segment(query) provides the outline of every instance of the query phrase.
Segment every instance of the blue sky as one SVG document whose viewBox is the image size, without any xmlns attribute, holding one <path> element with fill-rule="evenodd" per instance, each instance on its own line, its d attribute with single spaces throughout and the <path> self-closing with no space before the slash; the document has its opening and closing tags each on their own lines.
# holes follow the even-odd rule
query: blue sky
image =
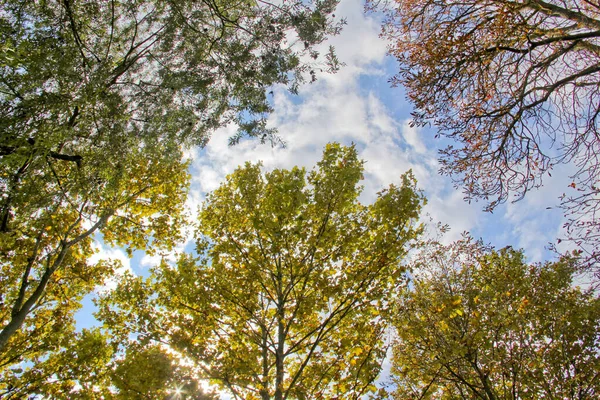
<svg viewBox="0 0 600 400">
<path fill-rule="evenodd" d="M 361 0 L 343 0 L 336 12 L 337 17 L 345 17 L 348 23 L 342 34 L 322 46 L 324 51 L 330 43 L 335 46 L 339 59 L 346 64 L 336 75 L 318 75 L 318 82 L 301 87 L 299 96 L 293 96 L 283 88 L 274 88 L 273 103 L 275 110 L 268 123 L 278 130 L 287 147 L 274 147 L 251 140 L 232 147 L 228 146 L 228 138 L 236 132 L 236 126 L 229 126 L 216 132 L 206 148 L 188 152 L 192 162 L 192 183 L 188 206 L 192 220 L 206 193 L 216 189 L 227 174 L 246 161 L 262 161 L 265 169 L 289 168 L 295 165 L 311 167 L 320 159 L 323 148 L 327 142 L 335 141 L 345 144 L 356 143 L 361 157 L 367 162 L 362 201 L 373 201 L 377 192 L 391 183 L 397 183 L 401 174 L 409 169 L 413 170 L 429 201 L 423 219 L 448 224 L 452 230 L 443 238 L 447 242 L 457 239 L 465 231 L 498 247 L 511 245 L 515 248 L 523 248 L 530 261 L 543 261 L 553 256 L 544 247 L 561 235 L 562 213 L 554 207 L 558 202 L 558 196 L 569 189 L 568 168 L 557 169 L 541 189 L 530 193 L 521 201 L 500 206 L 493 214 L 483 212 L 484 203 L 466 203 L 460 189 L 455 189 L 450 178 L 438 175 L 437 150 L 445 145 L 442 139 L 434 139 L 435 128 L 419 129 L 409 127 L 411 107 L 406 101 L 403 88 L 391 88 L 388 82 L 396 67 L 395 61 L 386 55 L 386 43 L 379 38 L 380 22 L 377 15 L 364 15 Z M 94 258 L 118 258 L 123 264 L 123 269 L 129 269 L 138 274 L 145 274 L 160 259 L 138 253 L 130 260 L 121 249 L 109 249 L 101 241 L 96 241 L 97 253 Z M 78 316 L 79 327 L 88 326 L 92 323 L 89 296 Z M 190 249 L 192 237 L 190 231 L 189 242 L 180 244 L 179 250 Z"/>
<path fill-rule="evenodd" d="M 549 256 L 543 248 L 559 235 L 562 222 L 560 210 L 546 209 L 557 204 L 559 195 L 568 188 L 567 171 L 554 171 L 552 179 L 540 190 L 532 192 L 522 201 L 500 207 L 492 214 L 482 212 L 483 202 L 467 204 L 461 191 L 454 189 L 451 179 L 438 175 L 437 150 L 445 145 L 442 139 L 434 139 L 434 128 L 416 129 L 409 126 L 411 107 L 406 101 L 403 88 L 391 88 L 388 82 L 396 67 L 396 61 L 386 55 L 386 43 L 378 37 L 381 25 L 377 15 L 364 15 L 361 0 L 343 0 L 335 15 L 347 18 L 348 23 L 342 34 L 322 46 L 334 45 L 339 59 L 347 65 L 335 75 L 320 75 L 317 82 L 301 88 L 299 97 L 295 98 L 282 88 L 275 88 L 273 103 L 276 110 L 270 119 L 271 126 L 276 127 L 287 146 L 283 148 L 272 148 L 269 144 L 262 145 L 256 141 L 246 141 L 234 147 L 227 146 L 227 139 L 237 129 L 234 125 L 216 132 L 206 149 L 193 154 L 191 209 L 197 208 L 205 193 L 215 189 L 227 174 L 244 162 L 261 160 L 268 169 L 298 165 L 310 167 L 319 159 L 326 142 L 337 141 L 345 144 L 356 143 L 366 164 L 363 201 L 371 201 L 378 190 L 397 180 L 402 173 L 411 168 L 430 201 L 426 210 L 434 220 L 449 224 L 452 229 L 446 240 L 454 240 L 465 230 L 499 247 L 510 245 L 517 248 L 524 248 L 530 260 L 541 261 Z"/>
</svg>

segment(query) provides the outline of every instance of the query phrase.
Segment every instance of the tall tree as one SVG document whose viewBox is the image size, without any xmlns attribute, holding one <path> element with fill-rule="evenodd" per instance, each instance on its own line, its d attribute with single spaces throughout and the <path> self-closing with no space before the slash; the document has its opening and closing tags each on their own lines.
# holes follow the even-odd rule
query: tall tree
<svg viewBox="0 0 600 400">
<path fill-rule="evenodd" d="M 127 337 L 135 332 L 140 339 L 165 342 L 203 370 L 204 376 L 218 383 L 236 399 L 356 399 L 378 390 L 373 384 L 379 373 L 386 349 L 384 318 L 392 295 L 405 283 L 402 259 L 422 228 L 415 223 L 424 200 L 415 187 L 415 181 L 410 172 L 402 177 L 402 184 L 382 191 L 372 206 L 358 203 L 363 167 L 355 148 L 329 144 L 317 167 L 310 172 L 297 168 L 262 173 L 259 165 L 247 164 L 228 176 L 226 182 L 208 197 L 200 214 L 198 256 L 183 255 L 175 267 L 164 264 L 155 269 L 151 279 L 129 278 L 101 302 L 100 318 L 116 337 Z"/>
<path fill-rule="evenodd" d="M 574 262 L 568 259 L 546 264 L 526 264 L 522 253 L 508 248 L 496 252 L 470 240 L 462 240 L 450 246 L 433 245 L 419 257 L 413 283 L 399 300 L 395 324 L 397 330 L 392 369 L 396 386 L 395 399 L 531 399 L 548 398 L 597 399 L 600 389 L 600 301 L 591 290 L 585 291 L 573 287 Z"/>
<path fill-rule="evenodd" d="M 59 348 L 69 341 L 74 327 L 74 314 L 82 297 L 112 274 L 113 266 L 104 262 L 89 266 L 88 258 L 92 255 L 91 236 L 98 230 L 103 231 L 105 242 L 126 245 L 131 249 L 144 248 L 149 244 L 169 248 L 178 237 L 178 225 L 184 222 L 182 211 L 186 193 L 188 175 L 179 151 L 170 151 L 157 143 L 152 149 L 135 149 L 114 159 L 97 160 L 105 168 L 96 170 L 100 175 L 92 178 L 85 172 L 79 173 L 76 166 L 68 164 L 52 165 L 52 161 L 41 158 L 35 162 L 44 164 L 56 172 L 56 176 L 26 175 L 20 182 L 20 194 L 10 199 L 13 214 L 9 230 L 0 234 L 0 296 L 0 368 L 10 374 L 10 366 L 25 360 L 35 363 L 48 352 Z M 88 192 L 89 179 L 95 179 L 94 190 Z M 69 192 L 62 191 L 68 183 Z M 115 165 L 115 171 L 110 170 L 110 165 Z"/>
<path fill-rule="evenodd" d="M 265 119 L 271 109 L 267 95 L 270 86 L 284 84 L 293 91 L 318 67 L 326 67 L 312 47 L 340 29 L 331 16 L 337 1 L 294 1 L 275 4 L 264 1 L 155 1 L 151 0 L 53 1 L 0 0 L 0 28 L 0 369 L 25 360 L 31 361 L 58 345 L 69 328 L 79 299 L 111 271 L 86 265 L 91 252 L 90 237 L 100 232 L 108 243 L 128 246 L 129 250 L 172 246 L 184 221 L 182 213 L 188 182 L 182 147 L 205 144 L 214 129 L 236 122 L 242 128 L 233 141 L 247 135 L 267 139 L 274 133 L 265 127 Z M 326 57 L 334 70 L 336 57 L 331 51 Z"/>
<path fill-rule="evenodd" d="M 600 159 L 599 122 L 600 100 L 600 4 L 586 0 L 450 0 L 397 0 L 388 4 L 388 18 L 383 29 L 384 36 L 392 40 L 391 52 L 399 61 L 400 71 L 393 79 L 394 83 L 404 85 L 416 109 L 414 116 L 416 124 L 435 123 L 440 134 L 456 140 L 458 146 L 451 145 L 441 152 L 442 172 L 453 176 L 462 184 L 468 199 L 477 198 L 489 199 L 488 210 L 509 199 L 521 199 L 529 190 L 542 184 L 543 177 L 557 164 L 568 163 L 574 167 L 571 189 L 566 188 L 560 203 L 568 217 L 567 236 L 580 245 L 593 262 L 600 256 L 600 220 L 596 217 L 600 206 Z"/>
</svg>

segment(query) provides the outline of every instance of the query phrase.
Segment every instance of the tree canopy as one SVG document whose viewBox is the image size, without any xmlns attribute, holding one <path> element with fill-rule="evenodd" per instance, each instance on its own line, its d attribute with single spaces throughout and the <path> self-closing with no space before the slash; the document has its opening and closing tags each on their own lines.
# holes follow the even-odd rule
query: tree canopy
<svg viewBox="0 0 600 400">
<path fill-rule="evenodd" d="M 178 357 L 163 346 L 134 341 L 121 353 L 118 344 L 98 328 L 80 330 L 71 336 L 69 345 L 58 351 L 53 352 L 30 368 L 20 368 L 19 374 L 7 375 L 3 381 L 7 389 L 0 394 L 3 399 L 43 398 L 62 399 L 93 399 L 112 400 L 151 399 L 162 400 L 167 398 L 174 399 L 214 400 L 218 397 L 213 393 L 208 393 L 201 388 L 193 370 L 180 364 Z"/>
<path fill-rule="evenodd" d="M 395 323 L 398 338 L 393 346 L 392 374 L 396 389 L 395 398 L 442 399 L 530 399 L 549 398 L 590 399 L 597 398 L 600 388 L 600 301 L 591 290 L 585 291 L 573 286 L 574 264 L 570 258 L 543 264 L 526 264 L 521 252 L 508 248 L 496 251 L 466 238 L 449 246 L 431 245 L 417 260 L 412 285 L 398 301 Z"/>
<path fill-rule="evenodd" d="M 266 128 L 265 118 L 271 110 L 267 93 L 273 85 L 287 85 L 292 92 L 305 80 L 314 78 L 316 68 L 335 69 L 336 59 L 332 51 L 322 58 L 313 47 L 340 29 L 341 23 L 332 21 L 336 0 L 286 2 L 278 5 L 263 1 L 70 1 L 39 1 L 1 0 L 0 10 L 0 135 L 0 370 L 10 375 L 10 366 L 24 361 L 37 362 L 48 352 L 62 347 L 74 326 L 72 315 L 83 295 L 113 273 L 107 264 L 89 265 L 92 236 L 101 233 L 105 242 L 148 251 L 174 246 L 185 220 L 183 210 L 189 179 L 183 153 L 186 146 L 205 144 L 215 129 L 234 122 L 241 128 L 233 143 L 245 135 L 269 140 L 275 132 Z"/>
<path fill-rule="evenodd" d="M 357 399 L 378 390 L 374 385 L 386 353 L 386 314 L 396 290 L 406 283 L 402 260 L 422 228 L 416 223 L 424 198 L 415 188 L 415 181 L 410 173 L 403 176 L 401 186 L 392 185 L 380 192 L 374 204 L 364 205 L 358 201 L 363 168 L 355 148 L 331 144 L 325 149 L 323 158 L 311 172 L 298 168 L 262 173 L 260 164 L 241 166 L 215 191 L 208 196 L 199 217 L 197 256 L 183 255 L 174 267 L 165 263 L 155 268 L 151 278 L 129 277 L 101 300 L 98 316 L 113 336 L 126 338 L 133 334 L 140 340 L 165 343 L 198 369 L 199 376 L 212 380 L 237 399 L 323 399 L 334 398 Z"/>
<path fill-rule="evenodd" d="M 450 145 L 441 152 L 441 172 L 453 176 L 463 187 L 468 199 L 481 198 L 489 201 L 488 210 L 509 199 L 519 200 L 531 189 L 538 186 L 557 164 L 566 163 L 572 166 L 572 182 L 559 202 L 568 217 L 567 237 L 575 241 L 593 262 L 598 256 L 600 224 L 596 215 L 599 206 L 600 150 L 598 116 L 600 112 L 600 7 L 597 2 L 584 0 L 468 0 L 464 1 L 426 0 L 398 0 L 387 3 L 388 18 L 383 27 L 383 35 L 392 40 L 391 52 L 399 61 L 400 69 L 393 82 L 404 86 L 415 106 L 414 119 L 415 124 L 434 123 L 441 135 L 454 139 L 457 145 Z"/>
</svg>

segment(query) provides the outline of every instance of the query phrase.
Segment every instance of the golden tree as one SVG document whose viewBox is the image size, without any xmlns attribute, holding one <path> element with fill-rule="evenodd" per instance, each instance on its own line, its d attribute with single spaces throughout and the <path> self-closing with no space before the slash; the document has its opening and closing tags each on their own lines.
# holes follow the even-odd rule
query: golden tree
<svg viewBox="0 0 600 400">
<path fill-rule="evenodd" d="M 133 332 L 140 341 L 160 341 L 177 350 L 200 370 L 199 375 L 218 384 L 236 399 L 274 400 L 295 399 L 361 399 L 379 390 L 374 385 L 386 353 L 386 316 L 393 297 L 406 282 L 402 262 L 421 230 L 416 220 L 424 200 L 410 172 L 402 177 L 402 185 L 389 185 L 370 206 L 358 202 L 363 167 L 355 149 L 329 144 L 318 166 L 308 173 L 305 169 L 277 170 L 263 174 L 259 165 L 248 164 L 237 169 L 219 188 L 209 195 L 200 215 L 198 257 L 183 255 L 175 267 L 165 264 L 158 266 L 151 278 L 125 278 L 116 290 L 101 300 L 99 316 L 116 338 L 128 338 Z"/>
<path fill-rule="evenodd" d="M 397 330 L 392 368 L 396 399 L 479 399 L 483 400 L 556 398 L 565 399 L 597 399 L 600 388 L 600 362 L 598 336 L 600 332 L 600 301 L 592 291 L 573 287 L 574 268 L 573 259 L 566 257 L 550 264 L 526 264 L 522 253 L 509 247 L 497 251 L 466 238 L 447 246 L 432 242 L 416 259 L 412 284 L 399 298 L 394 324 Z"/>
<path fill-rule="evenodd" d="M 293 93 L 321 62 L 314 46 L 341 28 L 331 17 L 337 1 L 294 1 L 277 5 L 264 1 L 172 1 L 50 0 L 46 1 L 0 0 L 0 393 L 14 393 L 15 382 L 27 383 L 27 367 L 46 359 L 49 353 L 69 345 L 74 327 L 73 315 L 82 297 L 114 272 L 105 265 L 89 265 L 92 236 L 102 234 L 106 243 L 127 246 L 129 251 L 171 248 L 179 238 L 189 178 L 183 154 L 191 146 L 204 145 L 217 128 L 236 122 L 241 130 L 232 142 L 245 135 L 269 140 L 274 131 L 266 127 L 266 117 L 272 110 L 268 93 L 272 85 L 286 85 Z M 335 70 L 335 55 L 331 52 L 325 57 Z M 290 38 L 294 37 L 303 45 L 295 47 Z M 23 371 L 15 366 L 23 363 L 27 366 Z"/>
</svg>

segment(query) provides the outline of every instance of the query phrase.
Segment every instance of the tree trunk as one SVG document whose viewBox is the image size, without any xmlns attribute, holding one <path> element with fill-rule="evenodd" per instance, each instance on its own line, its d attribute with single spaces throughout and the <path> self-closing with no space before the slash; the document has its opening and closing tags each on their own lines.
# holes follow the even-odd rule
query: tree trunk
<svg viewBox="0 0 600 400">
<path fill-rule="evenodd" d="M 276 377 L 275 400 L 283 400 L 284 369 L 285 331 L 285 305 L 283 295 L 283 279 L 281 267 L 281 259 L 278 257 L 277 264 L 277 338 L 276 361 Z"/>
<path fill-rule="evenodd" d="M 53 263 L 51 267 L 47 268 L 34 291 L 20 309 L 16 312 L 14 312 L 10 321 L 2 330 L 0 333 L 0 353 L 4 351 L 9 340 L 19 329 L 20 329 L 31 309 L 43 295 L 46 287 L 51 277 L 55 271 L 62 263 L 67 253 L 69 248 L 67 245 L 63 244 L 61 251 Z"/>
<path fill-rule="evenodd" d="M 269 355 L 268 351 L 267 334 L 267 330 L 265 326 L 261 326 L 262 340 L 262 366 L 263 372 L 262 387 L 260 391 L 260 395 L 262 400 L 270 400 L 269 387 L 269 364 L 268 359 Z"/>
</svg>

